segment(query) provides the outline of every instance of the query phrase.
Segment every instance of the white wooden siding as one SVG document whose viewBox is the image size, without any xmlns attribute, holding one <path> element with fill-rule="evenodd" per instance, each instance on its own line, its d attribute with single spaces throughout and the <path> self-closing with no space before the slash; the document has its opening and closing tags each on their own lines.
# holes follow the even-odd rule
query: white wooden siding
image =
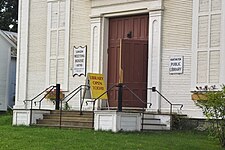
<svg viewBox="0 0 225 150">
<path fill-rule="evenodd" d="M 109 5 L 116 5 L 125 3 L 140 2 L 145 0 L 128 0 L 130 1 L 126 0 L 92 0 L 92 7 L 97 7 Z"/>
<path fill-rule="evenodd" d="M 162 52 L 162 77 L 161 82 L 162 88 L 161 92 L 173 103 L 179 103 L 184 104 L 183 110 L 189 110 L 196 109 L 194 102 L 191 99 L 190 86 L 191 88 L 191 70 L 192 52 L 191 48 L 192 44 L 192 1 L 188 0 L 182 0 L 178 2 L 175 0 L 165 0 L 163 4 L 165 9 L 164 12 L 162 25 L 163 29 L 162 35 L 163 39 L 162 46 L 163 47 Z M 184 56 L 184 70 L 183 74 L 173 75 L 169 74 L 169 60 L 171 56 Z M 169 104 L 164 101 L 166 100 L 161 99 L 161 105 L 162 111 L 169 111 Z M 180 109 L 176 106 L 173 110 L 177 111 Z"/>
<path fill-rule="evenodd" d="M 10 61 L 10 53 L 11 47 L 12 45 L 4 38 L 0 35 L 0 46 L 1 44 L 0 51 L 0 84 L 0 111 L 6 111 L 7 109 L 8 93 L 9 85 L 10 87 L 8 78 L 10 69 L 9 67 Z"/>
<path fill-rule="evenodd" d="M 84 84 L 85 80 L 85 77 L 72 77 L 72 73 L 69 69 L 73 67 L 73 46 L 82 46 L 87 45 L 89 50 L 90 36 L 90 18 L 88 17 L 91 13 L 91 3 L 89 0 L 79 1 L 75 0 L 71 0 L 71 17 L 70 15 L 71 23 L 71 29 L 68 27 L 67 29 L 71 31 L 69 35 L 65 31 L 62 26 L 66 27 L 64 26 L 69 22 L 65 22 L 65 15 L 62 10 L 67 6 L 61 4 L 59 10 L 61 14 L 58 18 L 57 15 L 58 6 L 54 1 L 53 8 L 50 14 L 52 15 L 51 22 L 49 26 L 52 30 L 49 36 L 51 40 L 49 45 L 49 49 L 47 47 L 47 24 L 48 4 L 46 0 L 30 0 L 30 18 L 29 35 L 29 42 L 28 49 L 29 47 L 28 70 L 28 80 L 23 83 L 27 85 L 27 98 L 29 99 L 35 96 L 41 91 L 46 88 L 46 66 L 49 62 L 49 74 L 52 78 L 49 78 L 49 84 L 56 84 L 57 79 L 61 84 L 65 82 L 65 77 L 69 78 L 69 83 L 70 91 L 81 84 Z M 78 98 L 74 98 L 71 102 L 70 107 L 78 109 L 79 107 L 79 103 Z M 69 41 L 65 38 L 71 38 L 70 48 L 66 48 L 64 43 Z M 69 51 L 70 59 L 64 59 L 66 54 L 65 49 Z M 59 31 L 55 30 L 57 27 L 57 20 L 59 17 Z M 50 50 L 49 51 L 49 55 L 46 55 L 46 50 Z M 62 64 L 68 64 L 69 61 L 69 68 Z M 25 77 L 20 75 L 20 79 Z M 57 67 L 60 68 L 56 73 Z M 63 39 L 64 35 L 68 35 Z M 48 63 L 46 58 L 49 58 Z M 65 10 L 70 11 L 68 8 Z M 56 62 L 56 57 L 58 59 Z M 55 63 L 58 62 L 58 65 Z M 90 54 L 88 51 L 88 55 Z"/>
<path fill-rule="evenodd" d="M 70 54 L 69 73 L 69 90 L 71 91 L 80 85 L 85 84 L 85 81 L 86 77 L 84 76 L 77 76 L 73 77 L 72 75 L 73 61 L 73 50 L 74 46 L 78 47 L 79 46 L 83 46 L 87 45 L 87 72 L 90 72 L 89 67 L 90 69 L 90 65 L 92 65 L 89 60 L 90 54 L 90 37 L 91 35 L 90 30 L 91 32 L 90 18 L 91 10 L 91 1 L 89 0 L 81 0 L 83 1 L 72 0 L 71 3 L 71 14 L 70 39 L 70 51 L 69 56 Z M 71 100 L 69 105 L 74 109 L 78 109 L 80 105 L 79 99 L 79 95 L 78 95 Z M 83 106 L 86 107 L 92 108 L 92 104 L 88 103 L 90 104 L 86 105 Z"/>
<path fill-rule="evenodd" d="M 31 99 L 44 89 L 46 88 L 45 85 L 46 62 L 46 40 L 47 20 L 47 7 L 46 0 L 31 0 L 30 3 L 30 9 L 29 15 L 31 19 L 29 21 L 29 44 L 27 45 L 29 50 L 28 53 L 28 62 L 27 73 L 28 71 L 27 81 L 24 81 L 27 87 L 27 99 Z M 22 53 L 24 53 L 24 49 L 21 49 Z M 25 99 L 20 99 L 21 102 Z M 19 79 L 20 81 L 21 79 L 21 75 Z M 24 37 L 19 37 L 22 38 Z"/>
<path fill-rule="evenodd" d="M 192 1 L 188 0 L 179 0 L 179 3 L 175 0 L 165 0 L 163 5 L 165 9 L 163 15 L 163 24 L 162 22 L 163 29 L 163 33 L 162 31 L 163 37 L 163 49 L 179 49 L 188 48 L 188 50 L 191 46 L 191 37 L 192 25 L 191 27 L 192 19 Z"/>
</svg>

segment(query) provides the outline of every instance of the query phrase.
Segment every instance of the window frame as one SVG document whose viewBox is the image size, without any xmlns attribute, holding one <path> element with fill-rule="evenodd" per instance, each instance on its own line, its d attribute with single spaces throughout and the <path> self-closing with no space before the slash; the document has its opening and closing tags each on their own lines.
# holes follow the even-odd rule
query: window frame
<svg viewBox="0 0 225 150">
<path fill-rule="evenodd" d="M 223 36 L 225 32 L 225 22 L 224 24 L 225 18 L 224 12 L 225 8 L 225 1 L 221 0 L 221 10 L 215 12 L 211 12 L 211 7 L 209 9 L 208 13 L 203 12 L 199 12 L 200 7 L 199 6 L 200 0 L 195 0 L 197 1 L 193 1 L 193 8 L 192 27 L 192 56 L 191 83 L 191 90 L 194 90 L 196 86 L 203 86 L 208 85 L 208 86 L 212 85 L 216 85 L 217 87 L 223 83 L 225 83 L 225 70 L 224 65 L 225 67 L 225 60 L 222 58 L 225 58 L 225 51 L 224 47 L 225 37 Z M 219 74 L 219 83 L 210 83 L 209 80 L 210 76 L 209 78 L 210 73 L 209 68 L 210 52 L 214 51 L 218 51 L 219 50 L 220 51 Z M 210 31 L 211 21 L 211 16 L 215 14 L 219 14 L 221 15 L 220 30 L 220 43 L 219 47 L 211 47 Z M 198 31 L 199 25 L 198 27 L 199 21 L 199 16 L 203 16 L 205 15 L 209 16 L 208 17 L 208 39 L 207 47 L 204 49 L 198 48 Z M 200 51 L 205 51 L 208 53 L 207 62 L 207 83 L 197 83 L 198 61 L 197 59 L 199 50 Z M 209 6 L 211 6 L 211 2 L 213 0 L 209 0 Z"/>
<path fill-rule="evenodd" d="M 50 80 L 50 64 L 52 57 L 50 56 L 51 50 L 51 31 L 57 31 L 57 39 L 56 41 L 58 46 L 59 44 L 59 31 L 65 30 L 65 34 L 64 38 L 65 42 L 64 48 L 65 47 L 64 53 L 64 57 L 63 58 L 59 58 L 61 57 L 57 55 L 56 58 L 56 62 L 57 64 L 60 59 L 64 59 L 64 65 L 63 84 L 61 85 L 61 89 L 64 91 L 68 91 L 69 75 L 69 43 L 70 21 L 70 0 L 48 0 L 47 2 L 48 6 L 47 29 L 47 37 L 46 56 L 46 85 L 47 87 L 51 85 Z M 60 11 L 59 8 L 59 3 L 63 1 L 65 1 L 65 27 L 59 27 L 59 16 L 58 14 L 57 23 L 57 28 L 51 28 L 51 17 L 52 3 L 58 3 L 58 12 Z M 56 69 L 55 67 L 56 75 L 56 83 L 57 81 L 57 71 L 58 66 L 56 63 Z M 58 47 L 57 50 L 58 51 Z M 56 53 L 58 54 L 58 52 Z"/>
</svg>

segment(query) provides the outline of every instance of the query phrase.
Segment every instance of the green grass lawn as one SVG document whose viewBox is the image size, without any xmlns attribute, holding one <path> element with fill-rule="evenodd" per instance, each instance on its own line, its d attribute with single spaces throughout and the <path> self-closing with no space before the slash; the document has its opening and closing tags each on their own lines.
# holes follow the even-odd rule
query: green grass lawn
<svg viewBox="0 0 225 150">
<path fill-rule="evenodd" d="M 12 117 L 9 115 L 0 115 L 0 150 L 86 150 L 84 149 L 91 150 L 219 150 L 221 149 L 218 141 L 209 137 L 208 137 L 207 133 L 198 132 L 190 131 L 178 131 L 156 132 L 148 132 L 122 133 L 102 132 L 98 132 L 91 130 L 68 129 L 48 128 L 30 127 L 18 126 L 20 127 L 11 126 L 11 121 Z"/>
</svg>

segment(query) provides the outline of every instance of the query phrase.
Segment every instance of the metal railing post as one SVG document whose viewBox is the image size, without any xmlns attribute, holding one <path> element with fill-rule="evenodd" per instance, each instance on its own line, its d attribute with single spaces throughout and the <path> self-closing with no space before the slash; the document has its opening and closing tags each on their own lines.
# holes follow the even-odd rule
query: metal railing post
<svg viewBox="0 0 225 150">
<path fill-rule="evenodd" d="M 94 118 L 95 112 L 94 114 L 95 108 L 95 101 L 93 101 L 93 109 L 92 120 L 93 118 L 92 123 L 92 127 L 94 130 Z"/>
<path fill-rule="evenodd" d="M 80 115 L 82 115 L 83 114 L 82 109 L 83 102 L 82 99 L 83 101 L 82 96 L 82 85 L 80 88 Z"/>
<path fill-rule="evenodd" d="M 183 107 L 183 104 L 176 104 L 172 103 L 163 95 L 155 88 L 157 87 L 153 87 L 151 88 L 147 88 L 152 90 L 152 92 L 157 92 L 170 106 L 170 112 L 169 110 L 170 118 L 170 126 L 172 129 L 172 118 L 173 110 L 173 106 L 178 105 L 180 106 L 180 111 Z"/>
<path fill-rule="evenodd" d="M 31 102 L 30 115 L 30 121 L 29 125 L 33 124 L 32 123 L 32 113 L 33 101 L 29 101 Z"/>
<path fill-rule="evenodd" d="M 118 88 L 118 107 L 117 111 L 120 112 L 122 112 L 122 103 L 123 89 L 123 85 L 124 84 L 120 83 L 118 85 L 119 90 Z"/>
<path fill-rule="evenodd" d="M 60 94 L 60 84 L 56 84 L 56 102 L 55 109 L 58 110 L 59 110 Z"/>
<path fill-rule="evenodd" d="M 61 127 L 59 127 L 61 130 L 62 120 L 62 101 L 60 101 L 60 117 L 59 126 Z"/>
</svg>

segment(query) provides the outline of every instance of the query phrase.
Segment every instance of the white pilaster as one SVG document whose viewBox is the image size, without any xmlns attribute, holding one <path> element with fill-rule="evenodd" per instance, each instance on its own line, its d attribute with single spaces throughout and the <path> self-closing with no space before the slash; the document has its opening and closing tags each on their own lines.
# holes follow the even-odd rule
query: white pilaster
<svg viewBox="0 0 225 150">
<path fill-rule="evenodd" d="M 159 91 L 161 91 L 161 32 L 162 28 L 161 24 L 162 20 L 162 10 L 155 10 L 149 12 L 149 50 L 148 69 L 148 88 L 153 87 L 157 87 L 155 88 Z M 157 93 L 153 93 L 150 89 L 147 94 L 148 103 L 152 103 L 152 105 L 149 111 L 160 111 L 161 103 L 161 98 Z"/>
<path fill-rule="evenodd" d="M 101 30 L 102 18 L 100 17 L 95 17 L 91 18 L 91 39 L 90 56 L 90 71 L 88 72 L 99 73 L 101 72 L 100 67 L 102 65 L 102 61 L 101 56 L 102 56 L 101 45 Z"/>
<path fill-rule="evenodd" d="M 225 58 L 224 60 L 225 56 L 225 1 L 223 0 L 220 2 L 222 3 L 221 10 L 222 8 L 221 15 L 221 30 L 220 37 L 221 35 L 220 50 L 221 55 L 220 58 L 220 65 L 221 63 L 220 68 L 220 84 L 224 84 L 225 82 L 225 77 L 224 79 L 225 73 Z"/>
<path fill-rule="evenodd" d="M 28 52 L 28 45 L 29 25 L 29 14 L 30 0 L 19 0 L 19 13 L 18 22 L 19 20 L 18 29 L 18 35 L 17 62 L 17 66 L 16 85 L 16 99 L 14 108 L 23 108 L 24 105 L 23 102 L 26 98 L 27 84 L 27 72 Z"/>
</svg>

